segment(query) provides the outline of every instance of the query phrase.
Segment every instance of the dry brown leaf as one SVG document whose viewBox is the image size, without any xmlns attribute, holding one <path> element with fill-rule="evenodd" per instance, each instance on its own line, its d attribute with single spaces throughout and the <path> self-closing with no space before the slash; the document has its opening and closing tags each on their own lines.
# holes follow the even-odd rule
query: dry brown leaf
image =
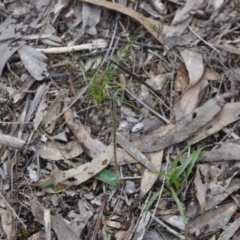
<svg viewBox="0 0 240 240">
<path fill-rule="evenodd" d="M 38 232 L 34 234 L 30 237 L 29 236 L 28 240 L 38 240 L 45 239 L 45 232 L 41 231 Z"/>
<path fill-rule="evenodd" d="M 155 74 L 158 74 L 156 75 L 161 74 L 162 74 L 166 73 L 166 69 L 162 61 L 159 61 L 157 64 L 157 68 Z"/>
<path fill-rule="evenodd" d="M 114 235 L 116 239 L 117 240 L 123 240 L 126 235 L 126 231 L 121 230 L 121 231 L 116 232 L 116 234 Z"/>
<path fill-rule="evenodd" d="M 14 240 L 16 236 L 16 223 L 14 223 L 14 220 L 12 212 L 6 205 L 5 201 L 1 198 L 0 202 L 1 207 L 0 207 L 1 225 L 3 230 L 7 237 L 7 240 Z"/>
<path fill-rule="evenodd" d="M 29 76 L 25 81 L 19 90 L 16 90 L 18 91 L 13 93 L 15 94 L 10 94 L 9 98 L 13 98 L 14 103 L 18 103 L 19 101 L 23 99 L 29 90 L 30 88 L 36 80 L 29 75 Z M 18 95 L 17 100 L 16 102 L 15 96 Z"/>
<path fill-rule="evenodd" d="M 239 189 L 240 187 L 240 179 L 238 178 L 234 178 L 230 183 L 227 190 L 229 190 L 214 196 L 207 200 L 206 204 L 205 211 L 215 208 L 217 206 L 233 192 Z M 194 205 L 196 206 L 190 206 L 186 211 L 186 216 L 191 218 L 191 219 L 200 214 L 201 213 L 199 205 Z"/>
<path fill-rule="evenodd" d="M 181 142 L 187 139 L 194 134 L 205 125 L 210 121 L 211 121 L 214 116 L 220 112 L 223 106 L 225 101 L 221 96 L 218 96 L 209 100 L 202 106 L 195 110 L 195 117 L 191 123 L 185 128 L 178 129 L 177 127 L 171 129 L 165 137 L 159 137 L 159 134 L 155 132 L 145 135 L 134 142 L 133 145 L 143 152 L 153 152 L 162 150 L 177 143 Z"/>
<path fill-rule="evenodd" d="M 193 115 L 191 114 L 195 109 L 196 108 L 198 103 L 199 103 L 199 97 L 201 90 L 205 88 L 208 84 L 206 79 L 205 78 L 201 78 L 201 80 L 191 87 L 182 95 L 180 100 L 175 104 L 174 109 L 176 123 L 177 127 L 181 128 L 184 127 L 193 120 Z"/>
<path fill-rule="evenodd" d="M 184 61 L 186 67 L 188 71 L 189 79 L 189 86 L 187 87 L 190 87 L 197 83 L 201 78 L 203 74 L 204 68 L 203 63 L 202 54 L 195 52 L 193 48 L 192 50 L 185 49 L 180 52 L 180 53 Z"/>
<path fill-rule="evenodd" d="M 183 33 L 186 28 L 190 23 L 192 20 L 193 15 L 190 14 L 190 12 L 198 9 L 199 7 L 203 2 L 203 0 L 187 0 L 186 3 L 182 9 L 178 11 L 177 12 L 172 22 L 169 30 L 167 34 L 167 37 L 179 36 Z"/>
<path fill-rule="evenodd" d="M 234 103 L 227 103 L 223 108 L 219 114 L 218 114 L 210 121 L 204 126 L 195 134 L 194 139 L 195 140 L 205 137 L 206 137 L 219 131 L 224 127 L 231 123 L 232 123 L 240 119 L 240 103 L 238 102 Z"/>
<path fill-rule="evenodd" d="M 132 18 L 137 21 L 150 33 L 163 45 L 164 45 L 164 43 L 161 34 L 159 34 L 157 30 L 154 29 L 161 29 L 162 33 L 166 33 L 168 28 L 166 25 L 163 25 L 157 21 L 147 18 L 143 16 L 137 12 L 129 8 L 125 7 L 120 4 L 118 4 L 102 0 L 82 0 L 82 2 L 86 2 L 100 6 L 105 7 L 112 10 L 119 12 Z"/>
<path fill-rule="evenodd" d="M 17 22 L 13 15 L 10 14 L 1 24 L 0 27 L 0 42 L 1 40 L 0 49 L 1 60 L 0 65 L 0 74 L 1 76 L 5 65 L 8 61 L 11 56 L 20 48 L 26 43 L 23 41 L 15 41 L 21 37 L 21 33 L 20 29 L 24 28 L 23 27 L 23 22 Z"/>
<path fill-rule="evenodd" d="M 24 65 L 29 72 L 32 76 L 34 78 L 37 80 L 43 80 L 44 77 L 48 76 L 47 64 L 43 61 L 47 59 L 47 58 L 44 54 L 40 52 L 29 46 L 23 45 L 18 51 L 20 57 Z"/>
<path fill-rule="evenodd" d="M 68 239 L 75 240 L 79 240 L 79 236 L 72 232 L 65 222 L 61 215 L 57 215 L 55 216 L 51 215 L 51 226 L 52 228 L 55 232 L 57 236 L 57 239 L 66 240 L 70 240 Z M 30 200 L 31 206 L 32 213 L 35 218 L 35 222 L 36 221 L 41 224 L 44 225 L 44 210 L 45 208 L 38 202 L 36 197 Z"/>
<path fill-rule="evenodd" d="M 237 143 L 231 142 L 218 142 L 220 143 L 215 143 L 216 147 L 218 147 L 210 151 L 202 151 L 200 154 L 198 161 L 208 162 L 221 161 L 230 161 L 232 160 L 239 161 L 240 151 L 240 145 L 236 142 Z"/>
<path fill-rule="evenodd" d="M 205 183 L 207 188 L 208 194 L 208 196 L 220 194 L 226 191 L 228 191 L 227 190 L 232 179 L 239 171 L 238 166 L 234 167 L 234 166 L 230 168 L 227 162 L 226 163 L 222 163 L 217 165 L 201 164 L 198 165 L 200 171 L 205 178 Z"/>
<path fill-rule="evenodd" d="M 213 81 L 220 80 L 222 78 L 221 74 L 216 72 L 214 69 L 206 68 L 204 74 L 207 80 Z"/>
<path fill-rule="evenodd" d="M 175 79 L 175 83 L 174 87 L 175 91 L 180 93 L 184 92 L 184 91 L 187 87 L 189 84 L 189 77 L 188 72 L 184 63 L 180 61 L 177 73 Z"/>
<path fill-rule="evenodd" d="M 29 109 L 27 114 L 26 119 L 26 120 L 24 121 L 29 122 L 33 116 L 34 110 L 35 112 L 38 106 L 48 89 L 48 87 L 44 82 L 38 89 L 36 93 L 35 92 L 35 96 Z"/>
<path fill-rule="evenodd" d="M 52 133 L 54 128 L 55 128 L 56 120 L 56 116 L 58 116 L 60 112 L 62 103 L 67 95 L 68 93 L 69 92 L 65 89 L 61 89 L 58 94 L 57 96 L 50 106 L 42 122 L 42 126 L 45 131 L 49 133 Z"/>
<path fill-rule="evenodd" d="M 152 187 L 158 178 L 160 176 L 155 173 L 151 173 L 149 170 L 145 169 L 142 175 L 141 181 L 140 190 L 141 197 L 143 197 Z M 150 154 L 151 158 L 151 162 L 155 165 L 157 171 L 160 171 L 161 169 L 163 155 L 164 151 L 162 150 L 163 151 L 155 152 Z"/>
<path fill-rule="evenodd" d="M 119 229 L 123 226 L 122 225 L 121 223 L 116 221 L 108 220 L 109 221 L 104 221 L 103 223 L 110 227 L 114 228 Z"/>
<path fill-rule="evenodd" d="M 57 161 L 67 159 L 71 159 L 76 157 L 82 154 L 83 152 L 83 150 L 81 146 L 78 142 L 74 141 L 69 141 L 68 143 L 64 144 L 63 144 L 56 142 L 49 141 L 45 143 L 40 145 L 39 154 L 39 156 L 45 159 L 52 161 Z"/>
<path fill-rule="evenodd" d="M 196 175 L 194 181 L 196 192 L 196 196 L 200 205 L 201 212 L 202 214 L 205 210 L 206 204 L 206 186 L 202 181 L 200 174 L 199 167 L 197 167 L 196 171 Z"/>
<path fill-rule="evenodd" d="M 237 230 L 239 230 L 240 226 L 240 218 L 239 218 L 236 220 L 228 226 L 227 227 L 224 231 L 219 237 L 218 240 L 224 240 L 229 239 L 234 235 Z M 236 238 L 233 239 L 236 240 Z"/>
<path fill-rule="evenodd" d="M 83 230 L 86 226 L 90 218 L 92 217 L 93 213 L 90 211 L 85 210 L 87 211 L 80 214 L 75 214 L 75 216 L 73 220 L 72 217 L 70 222 L 67 222 L 68 227 L 78 236 L 81 236 Z M 69 216 L 70 214 L 67 216 L 70 218 Z"/>
<path fill-rule="evenodd" d="M 229 221 L 233 214 L 234 214 L 238 207 L 235 203 L 229 203 L 222 205 L 218 206 L 218 208 L 211 210 L 208 211 L 192 220 L 189 227 L 189 231 L 191 234 L 198 233 L 203 229 L 205 234 L 210 234 L 225 227 Z"/>
<path fill-rule="evenodd" d="M 91 161 L 81 165 L 76 168 L 74 168 L 64 171 L 58 172 L 49 182 L 49 179 L 45 179 L 40 182 L 40 186 L 44 188 L 44 190 L 50 193 L 53 193 L 60 192 L 66 189 L 67 187 L 74 186 L 81 184 L 81 183 L 86 181 L 94 176 L 102 170 L 107 167 L 109 163 L 113 157 L 113 145 L 109 145 L 105 150 Z M 71 179 L 73 178 L 74 180 Z"/>
<path fill-rule="evenodd" d="M 45 111 L 47 107 L 46 99 L 47 101 L 46 95 L 44 95 L 41 100 L 36 110 L 33 120 L 34 126 L 34 130 L 37 130 L 43 119 L 45 115 Z"/>
<path fill-rule="evenodd" d="M 82 24 L 81 31 L 83 34 L 86 30 L 85 29 L 88 25 L 89 29 L 87 31 L 88 34 L 92 35 L 96 35 L 97 32 L 96 25 L 99 23 L 101 15 L 101 9 L 100 7 L 91 5 L 92 4 L 83 3 L 82 8 Z"/>
<path fill-rule="evenodd" d="M 93 139 L 90 134 L 87 130 L 85 126 L 80 122 L 76 122 L 74 121 L 73 112 L 69 109 L 64 113 L 65 119 L 66 121 L 68 126 L 73 133 L 78 142 L 82 144 L 85 150 L 89 156 L 93 158 L 98 156 L 100 153 L 106 149 L 106 145 L 101 142 L 101 141 L 97 139 Z M 129 155 L 125 150 L 118 148 L 117 149 L 117 154 L 119 165 L 122 165 L 135 162 L 134 158 Z M 114 161 L 112 161 L 112 165 L 115 165 Z"/>
</svg>

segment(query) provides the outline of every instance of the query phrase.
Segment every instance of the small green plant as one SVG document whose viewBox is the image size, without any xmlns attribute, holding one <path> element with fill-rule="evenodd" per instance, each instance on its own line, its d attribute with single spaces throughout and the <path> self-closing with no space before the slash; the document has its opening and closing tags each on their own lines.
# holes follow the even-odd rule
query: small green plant
<svg viewBox="0 0 240 240">
<path fill-rule="evenodd" d="M 191 173 L 194 166 L 199 156 L 199 155 L 204 147 L 196 150 L 192 152 L 188 158 L 179 166 L 179 162 L 180 158 L 190 145 L 189 145 L 183 149 L 177 156 L 171 165 L 167 173 L 157 172 L 155 172 L 156 174 L 161 175 L 166 177 L 166 189 L 164 190 L 168 190 L 170 191 L 173 198 L 176 203 L 180 213 L 185 225 L 185 239 L 188 239 L 188 221 L 184 213 L 184 210 L 181 202 L 177 194 L 177 192 L 182 185 L 186 182 L 188 178 Z M 147 212 L 151 206 L 155 200 L 156 200 L 159 195 L 161 191 L 159 190 L 152 196 L 145 208 Z"/>
<path fill-rule="evenodd" d="M 118 81 L 120 72 L 118 68 L 114 64 L 110 63 L 106 69 L 100 73 L 98 71 L 92 74 L 91 72 L 87 73 L 85 73 L 86 78 L 92 98 L 94 99 L 96 103 L 100 103 L 104 101 L 104 100 L 108 100 L 112 99 L 112 94 L 118 89 L 122 89 L 122 85 Z M 126 62 L 126 57 L 130 56 L 131 48 L 135 40 L 133 40 L 128 43 L 121 48 L 118 52 L 118 54 L 114 57 L 114 61 L 121 65 L 125 62 Z"/>
</svg>

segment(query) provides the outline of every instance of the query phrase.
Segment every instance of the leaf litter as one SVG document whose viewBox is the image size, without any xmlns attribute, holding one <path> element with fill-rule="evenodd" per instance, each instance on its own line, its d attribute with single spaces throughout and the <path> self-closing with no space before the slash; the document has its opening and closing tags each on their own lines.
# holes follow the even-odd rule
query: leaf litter
<svg viewBox="0 0 240 240">
<path fill-rule="evenodd" d="M 239 233 L 239 134 L 239 72 L 238 5 L 236 1 L 149 1 L 112 3 L 108 1 L 85 0 L 79 1 L 29 1 L 8 1 L 1 4 L 0 49 L 2 60 L 0 66 L 0 152 L 1 156 L 0 175 L 2 179 L 0 202 L 1 222 L 1 232 L 4 239 L 108 239 L 239 239 Z"/>
</svg>

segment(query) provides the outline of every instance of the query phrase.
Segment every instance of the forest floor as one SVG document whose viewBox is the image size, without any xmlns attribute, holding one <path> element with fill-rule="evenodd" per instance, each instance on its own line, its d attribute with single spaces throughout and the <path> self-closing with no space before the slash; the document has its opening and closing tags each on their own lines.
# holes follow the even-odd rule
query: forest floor
<svg viewBox="0 0 240 240">
<path fill-rule="evenodd" d="M 169 1 L 151 0 L 109 2 L 104 0 L 35 0 L 17 1 L 7 0 L 0 3 L 0 75 L 0 176 L 1 180 L 0 203 L 0 239 L 48 239 L 65 240 L 69 239 L 138 240 L 207 239 L 240 240 L 240 161 L 240 131 L 239 127 L 240 113 L 239 91 L 240 81 L 240 2 L 233 0 L 203 0 Z"/>
</svg>

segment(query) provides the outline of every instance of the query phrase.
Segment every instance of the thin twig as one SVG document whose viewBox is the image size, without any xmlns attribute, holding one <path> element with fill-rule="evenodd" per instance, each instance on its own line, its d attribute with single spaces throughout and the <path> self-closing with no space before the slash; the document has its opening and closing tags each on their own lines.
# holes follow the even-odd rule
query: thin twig
<svg viewBox="0 0 240 240">
<path fill-rule="evenodd" d="M 219 53 L 221 52 L 217 49 L 211 44 L 206 41 L 200 36 L 188 25 L 188 27 L 193 34 L 197 37 L 204 43 L 211 48 L 217 52 Z"/>
<path fill-rule="evenodd" d="M 0 196 L 4 201 L 8 207 L 19 221 L 23 226 L 26 230 L 27 227 L 19 217 L 17 214 L 10 205 L 4 197 L 0 191 Z"/>
<path fill-rule="evenodd" d="M 159 224 L 163 227 L 166 228 L 167 232 L 168 231 L 180 239 L 184 239 L 183 240 L 185 239 L 185 237 L 169 227 L 163 222 L 156 217 L 151 214 L 153 219 Z"/>
<path fill-rule="evenodd" d="M 93 43 L 91 43 L 79 45 L 64 47 L 57 47 L 42 49 L 36 49 L 36 50 L 41 52 L 44 53 L 58 54 L 62 53 L 66 53 L 74 51 L 89 50 L 95 49 L 98 48 L 103 48 L 107 47 L 108 43 L 105 41 L 100 39 L 100 41 L 98 38 L 98 41 L 93 41 Z"/>
<path fill-rule="evenodd" d="M 102 221 L 103 213 L 107 200 L 107 197 L 104 197 L 102 201 L 101 209 L 100 210 L 98 215 L 98 219 L 95 225 L 92 237 L 91 236 L 91 240 L 93 240 L 97 239 L 97 234 L 100 227 Z"/>
<path fill-rule="evenodd" d="M 138 98 L 132 93 L 127 89 L 124 90 L 130 95 L 142 105 L 155 115 L 166 123 L 170 123 L 170 121 L 158 113 L 142 101 Z"/>
</svg>

